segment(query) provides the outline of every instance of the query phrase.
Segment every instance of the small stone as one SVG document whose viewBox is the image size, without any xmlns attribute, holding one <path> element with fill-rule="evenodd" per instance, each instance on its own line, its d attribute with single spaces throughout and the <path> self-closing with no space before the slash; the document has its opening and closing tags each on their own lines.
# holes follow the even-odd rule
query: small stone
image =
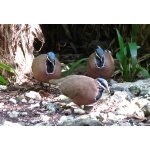
<svg viewBox="0 0 150 150">
<path fill-rule="evenodd" d="M 20 101 L 23 103 L 27 103 L 27 100 L 25 98 Z"/>
<path fill-rule="evenodd" d="M 40 104 L 38 103 L 34 104 L 32 104 L 27 108 L 32 109 L 33 109 L 37 107 L 40 107 Z"/>
<path fill-rule="evenodd" d="M 42 101 L 42 104 L 44 107 L 48 105 L 48 102 L 44 101 Z"/>
<path fill-rule="evenodd" d="M 75 106 L 75 103 L 71 102 L 70 102 L 65 106 Z"/>
<path fill-rule="evenodd" d="M 18 101 L 21 101 L 26 98 L 24 96 L 23 94 L 21 95 L 16 98 Z"/>
<path fill-rule="evenodd" d="M 17 103 L 16 99 L 12 98 L 10 98 L 9 101 L 15 104 Z"/>
<path fill-rule="evenodd" d="M 90 116 L 86 114 L 82 115 L 78 117 L 75 118 L 77 119 L 90 119 Z"/>
<path fill-rule="evenodd" d="M 97 120 L 98 117 L 99 119 L 100 113 L 98 112 L 92 112 L 88 115 L 90 115 L 91 119 L 96 120 Z"/>
<path fill-rule="evenodd" d="M 126 116 L 122 115 L 116 115 L 110 112 L 108 114 L 108 119 L 113 120 L 117 120 L 126 118 Z"/>
<path fill-rule="evenodd" d="M 49 126 L 52 125 L 47 122 L 41 122 L 34 125 L 35 126 Z"/>
<path fill-rule="evenodd" d="M 7 114 L 8 114 L 10 118 L 17 118 L 19 114 L 19 112 L 15 111 L 11 111 L 13 112 L 7 112 Z"/>
<path fill-rule="evenodd" d="M 58 99 L 64 100 L 68 100 L 68 97 L 64 95 L 60 94 L 62 95 L 59 95 Z"/>
<path fill-rule="evenodd" d="M 62 116 L 59 120 L 58 122 L 61 123 L 68 120 L 72 120 L 75 119 L 71 116 Z"/>
<path fill-rule="evenodd" d="M 124 115 L 128 114 L 129 111 L 128 108 L 116 108 L 115 112 L 116 112 L 117 115 Z"/>
<path fill-rule="evenodd" d="M 140 95 L 143 96 L 147 95 L 148 94 L 148 90 L 146 89 L 142 89 Z"/>
<path fill-rule="evenodd" d="M 32 99 L 31 99 L 27 102 L 30 104 L 34 104 L 36 102 Z"/>
<path fill-rule="evenodd" d="M 3 126 L 23 126 L 21 124 L 17 123 L 13 123 L 9 121 L 4 121 Z"/>
<path fill-rule="evenodd" d="M 130 126 L 132 125 L 128 122 L 119 122 L 112 125 L 113 126 Z"/>
<path fill-rule="evenodd" d="M 0 85 L 0 90 L 6 90 L 7 88 L 8 87 L 4 85 Z"/>
<path fill-rule="evenodd" d="M 65 121 L 61 124 L 59 125 L 68 126 L 100 126 L 104 125 L 100 122 L 96 120 L 90 119 L 91 118 L 87 119 L 81 119 L 69 120 Z"/>
<path fill-rule="evenodd" d="M 46 108 L 47 108 L 50 114 L 53 113 L 55 113 L 59 107 L 58 106 L 57 104 L 53 103 L 49 103 Z"/>
<path fill-rule="evenodd" d="M 29 114 L 26 112 L 21 112 L 20 115 L 23 116 L 27 116 Z"/>
<path fill-rule="evenodd" d="M 133 86 L 131 86 L 130 85 L 129 90 L 133 95 L 138 96 L 140 95 L 141 91 L 140 87 L 135 85 Z"/>
<path fill-rule="evenodd" d="M 145 117 L 145 115 L 143 111 L 141 110 L 135 112 L 136 115 L 141 117 Z"/>
<path fill-rule="evenodd" d="M 3 108 L 4 107 L 4 103 L 0 103 L 0 108 Z"/>
<path fill-rule="evenodd" d="M 146 103 L 148 104 L 146 105 L 142 108 L 143 113 L 144 111 L 145 116 L 150 116 L 150 103 Z"/>
<path fill-rule="evenodd" d="M 41 100 L 41 95 L 37 92 L 33 91 L 29 91 L 31 92 L 26 93 L 25 96 L 33 99 L 40 100 Z"/>
<path fill-rule="evenodd" d="M 64 109 L 62 113 L 64 113 L 66 115 L 71 115 L 72 112 L 71 109 L 65 109 L 65 111 Z"/>
<path fill-rule="evenodd" d="M 83 109 L 77 108 L 75 110 L 74 108 L 74 113 L 77 114 L 81 115 L 85 114 L 85 111 Z"/>
<path fill-rule="evenodd" d="M 50 117 L 49 117 L 45 115 L 40 115 L 40 116 L 43 122 L 44 121 L 49 121 Z"/>
<path fill-rule="evenodd" d="M 147 94 L 146 94 L 142 97 L 147 98 L 150 96 Z"/>
</svg>

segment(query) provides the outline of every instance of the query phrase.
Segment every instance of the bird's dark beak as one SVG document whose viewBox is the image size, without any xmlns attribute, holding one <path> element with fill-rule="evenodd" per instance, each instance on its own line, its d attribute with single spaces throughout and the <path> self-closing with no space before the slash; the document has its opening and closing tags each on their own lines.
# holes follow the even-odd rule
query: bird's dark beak
<svg viewBox="0 0 150 150">
<path fill-rule="evenodd" d="M 108 86 L 106 89 L 105 87 L 105 91 L 108 93 L 110 93 L 110 90 Z"/>
</svg>

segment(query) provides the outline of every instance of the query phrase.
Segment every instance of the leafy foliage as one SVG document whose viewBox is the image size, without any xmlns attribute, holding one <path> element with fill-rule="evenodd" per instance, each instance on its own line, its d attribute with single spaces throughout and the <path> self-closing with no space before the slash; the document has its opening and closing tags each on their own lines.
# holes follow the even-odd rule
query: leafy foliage
<svg viewBox="0 0 150 150">
<path fill-rule="evenodd" d="M 15 74 L 15 70 L 11 67 L 1 62 L 0 63 L 0 68 L 4 69 L 14 74 Z M 0 84 L 5 85 L 9 84 L 8 83 L 8 82 L 4 77 L 0 75 Z"/>
<path fill-rule="evenodd" d="M 65 77 L 72 74 L 73 73 L 75 68 L 79 67 L 84 61 L 87 61 L 87 58 L 83 58 L 77 61 L 72 63 L 70 69 L 64 72 L 63 73 L 63 77 Z"/>
<path fill-rule="evenodd" d="M 118 30 L 116 28 L 118 39 L 119 44 L 119 48 L 120 50 L 116 53 L 116 57 L 119 61 L 121 65 L 120 69 L 121 69 L 123 76 L 125 81 L 132 81 L 136 76 L 139 71 L 141 71 L 148 77 L 150 77 L 150 75 L 147 70 L 138 64 L 137 57 L 137 50 L 141 47 L 137 46 L 136 42 L 137 38 L 137 27 L 136 25 L 132 25 L 132 30 L 131 37 L 132 35 L 131 42 L 124 43 L 123 39 Z"/>
</svg>

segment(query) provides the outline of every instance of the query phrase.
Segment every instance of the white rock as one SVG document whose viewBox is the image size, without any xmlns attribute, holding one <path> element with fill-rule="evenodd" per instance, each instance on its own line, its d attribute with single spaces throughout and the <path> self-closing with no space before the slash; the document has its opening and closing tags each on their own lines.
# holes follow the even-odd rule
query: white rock
<svg viewBox="0 0 150 150">
<path fill-rule="evenodd" d="M 34 104 L 35 101 L 32 99 L 31 99 L 27 102 L 30 104 Z"/>
<path fill-rule="evenodd" d="M 10 98 L 9 101 L 15 104 L 17 103 L 16 99 L 12 98 Z"/>
<path fill-rule="evenodd" d="M 79 108 L 75 108 L 74 111 L 75 114 L 81 114 L 79 115 L 85 114 L 85 111 L 84 110 Z"/>
<path fill-rule="evenodd" d="M 20 114 L 23 116 L 27 116 L 29 114 L 26 112 L 21 112 Z"/>
<path fill-rule="evenodd" d="M 73 117 L 71 116 L 63 116 L 59 119 L 58 123 L 61 123 L 68 120 L 73 120 Z"/>
<path fill-rule="evenodd" d="M 13 123 L 9 121 L 4 121 L 3 125 L 6 126 L 23 126 L 21 124 L 17 123 Z"/>
<path fill-rule="evenodd" d="M 13 112 L 7 112 L 7 114 L 8 114 L 10 118 L 17 118 L 19 114 L 19 112 L 15 111 L 11 111 Z"/>
<path fill-rule="evenodd" d="M 25 96 L 33 99 L 40 100 L 41 100 L 41 95 L 37 92 L 33 91 L 29 91 L 31 92 L 26 93 Z"/>
<path fill-rule="evenodd" d="M 3 108 L 4 107 L 4 103 L 0 103 L 0 108 Z"/>
<path fill-rule="evenodd" d="M 34 104 L 32 104 L 27 108 L 32 109 L 33 109 L 37 107 L 40 107 L 40 104 L 38 103 Z"/>
<path fill-rule="evenodd" d="M 22 101 L 20 102 L 27 103 L 27 100 L 25 98 L 21 100 Z"/>
<path fill-rule="evenodd" d="M 126 118 L 126 116 L 120 115 L 116 115 L 110 112 L 108 114 L 108 119 L 113 120 L 117 120 Z"/>
<path fill-rule="evenodd" d="M 41 119 L 44 121 L 49 121 L 50 117 L 49 117 L 45 115 L 40 115 Z"/>
</svg>

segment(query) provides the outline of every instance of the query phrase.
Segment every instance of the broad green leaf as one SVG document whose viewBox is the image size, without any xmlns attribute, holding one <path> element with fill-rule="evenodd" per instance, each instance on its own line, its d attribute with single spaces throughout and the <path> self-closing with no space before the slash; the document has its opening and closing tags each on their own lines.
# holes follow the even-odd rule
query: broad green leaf
<svg viewBox="0 0 150 150">
<path fill-rule="evenodd" d="M 8 81 L 4 79 L 4 77 L 0 75 L 0 84 L 5 85 L 9 84 L 8 83 Z"/>
<path fill-rule="evenodd" d="M 15 70 L 11 67 L 1 62 L 0 63 L 0 68 L 5 69 L 10 72 L 15 73 Z"/>
<path fill-rule="evenodd" d="M 135 72 L 136 67 L 137 63 L 137 46 L 135 42 L 133 43 L 128 43 L 129 48 L 131 56 L 132 70 L 132 72 Z"/>
<path fill-rule="evenodd" d="M 125 49 L 125 43 L 124 45 L 123 39 L 120 34 L 118 30 L 116 28 L 118 38 L 119 44 L 121 55 L 125 55 L 124 52 L 125 52 L 124 47 Z"/>
</svg>

